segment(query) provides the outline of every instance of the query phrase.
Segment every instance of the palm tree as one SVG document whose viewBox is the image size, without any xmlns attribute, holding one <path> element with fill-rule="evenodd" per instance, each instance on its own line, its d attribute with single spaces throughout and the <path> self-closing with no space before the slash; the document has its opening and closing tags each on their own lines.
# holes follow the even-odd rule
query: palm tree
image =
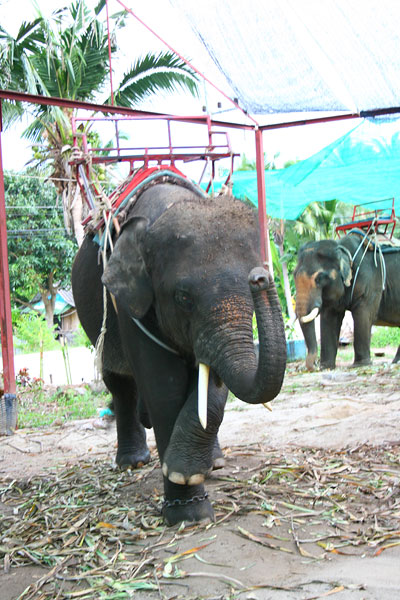
<svg viewBox="0 0 400 600">
<path fill-rule="evenodd" d="M 0 26 L 0 82 L 2 87 L 35 94 L 85 101 L 97 101 L 100 95 L 104 104 L 111 104 L 110 94 L 106 93 L 109 79 L 109 69 L 108 38 L 106 26 L 98 17 L 105 4 L 105 0 L 101 0 L 93 12 L 88 9 L 83 0 L 79 0 L 68 8 L 55 11 L 50 20 L 46 20 L 39 11 L 36 19 L 29 23 L 22 23 L 15 39 Z M 4 121 L 8 127 L 28 111 L 33 119 L 23 135 L 37 145 L 35 156 L 40 163 L 51 164 L 51 175 L 55 180 L 57 191 L 63 202 L 66 227 L 73 230 L 79 246 L 83 238 L 81 223 L 83 212 L 83 203 L 69 163 L 72 141 L 71 119 L 75 111 L 58 107 L 34 106 L 24 106 L 4 101 Z M 133 107 L 144 99 L 161 91 L 171 92 L 180 88 L 196 96 L 197 90 L 197 79 L 192 70 L 178 57 L 170 52 L 151 54 L 138 58 L 121 79 L 114 92 L 114 101 L 117 106 Z M 124 25 L 122 12 L 112 17 L 111 54 L 117 53 L 116 33 Z"/>
<path fill-rule="evenodd" d="M 303 241 L 317 241 L 323 239 L 333 238 L 335 234 L 335 227 L 343 220 L 349 220 L 353 211 L 353 206 L 334 200 L 322 202 L 313 202 L 308 205 L 293 225 L 293 229 Z"/>
</svg>

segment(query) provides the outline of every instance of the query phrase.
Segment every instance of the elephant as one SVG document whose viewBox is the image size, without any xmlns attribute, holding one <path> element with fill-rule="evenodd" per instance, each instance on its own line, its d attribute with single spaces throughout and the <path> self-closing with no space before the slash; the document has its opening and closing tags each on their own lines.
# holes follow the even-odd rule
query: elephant
<svg viewBox="0 0 400 600">
<path fill-rule="evenodd" d="M 300 249 L 294 275 L 296 290 L 296 311 L 307 347 L 306 366 L 311 371 L 316 365 L 318 352 L 314 319 L 320 314 L 321 347 L 320 352 L 320 365 L 322 369 L 334 369 L 336 365 L 336 357 L 342 321 L 346 310 L 351 311 L 354 323 L 354 367 L 371 364 L 370 349 L 372 325 L 391 326 L 400 326 L 400 248 L 375 244 L 362 230 L 354 229 L 338 241 L 328 239 L 304 244 Z M 397 363 L 400 359 L 400 345 L 393 360 Z"/>
<path fill-rule="evenodd" d="M 272 277 L 260 258 L 259 229 L 256 211 L 228 194 L 212 198 L 172 181 L 163 181 L 144 190 L 133 204 L 124 209 L 111 249 L 102 258 L 94 233 L 87 233 L 74 261 L 72 271 L 72 288 L 79 319 L 90 340 L 99 345 L 99 334 L 103 330 L 102 371 L 103 381 L 110 392 L 115 412 L 118 444 L 116 463 L 121 468 L 136 468 L 149 461 L 145 428 L 153 428 L 163 476 L 164 500 L 161 510 L 166 525 L 214 519 L 213 509 L 203 482 L 221 457 L 218 435 L 229 390 L 244 402 L 253 404 L 270 402 L 281 390 L 286 364 L 286 344 L 281 307 Z M 256 356 L 253 340 L 252 319 L 255 311 L 259 335 L 259 352 Z"/>
</svg>

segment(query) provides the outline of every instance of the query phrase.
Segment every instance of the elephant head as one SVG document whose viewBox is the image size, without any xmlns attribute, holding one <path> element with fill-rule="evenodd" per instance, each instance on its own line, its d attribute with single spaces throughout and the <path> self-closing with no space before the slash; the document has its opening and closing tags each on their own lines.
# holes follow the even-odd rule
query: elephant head
<svg viewBox="0 0 400 600">
<path fill-rule="evenodd" d="M 133 317 L 140 320 L 152 309 L 155 313 L 160 334 L 169 346 L 187 360 L 210 369 L 215 380 L 225 384 L 236 396 L 249 403 L 266 403 L 280 392 L 286 364 L 286 345 L 282 315 L 278 297 L 270 274 L 262 267 L 259 252 L 258 225 L 254 211 L 239 201 L 223 197 L 173 203 L 154 223 L 141 217 L 131 218 L 123 228 L 103 274 L 103 283 L 116 298 L 119 305 Z M 258 359 L 254 350 L 252 326 L 252 316 L 255 311 L 260 339 Z"/>
<path fill-rule="evenodd" d="M 343 301 L 346 289 L 350 286 L 352 278 L 352 262 L 349 250 L 335 241 L 331 240 L 324 240 L 316 242 L 309 242 L 300 248 L 298 262 L 294 272 L 296 291 L 296 314 L 299 320 L 307 346 L 307 352 L 306 365 L 309 370 L 313 369 L 317 359 L 317 343 L 315 331 L 315 319 L 319 314 L 322 306 L 328 306 L 333 305 L 340 306 Z"/>
</svg>

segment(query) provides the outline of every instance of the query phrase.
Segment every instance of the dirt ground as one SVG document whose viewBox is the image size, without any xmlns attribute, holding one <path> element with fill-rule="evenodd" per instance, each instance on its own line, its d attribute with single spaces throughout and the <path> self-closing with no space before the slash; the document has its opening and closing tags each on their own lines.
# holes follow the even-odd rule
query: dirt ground
<svg viewBox="0 0 400 600">
<path fill-rule="evenodd" d="M 301 362 L 289 364 L 281 394 L 272 402 L 272 413 L 262 406 L 248 406 L 236 400 L 228 404 L 219 439 L 226 455 L 226 467 L 212 473 L 206 485 L 216 513 L 216 523 L 183 528 L 164 528 L 158 512 L 162 499 L 162 480 L 151 430 L 148 438 L 153 458 L 150 464 L 140 470 L 119 474 L 112 464 L 116 450 L 115 424 L 100 419 L 72 422 L 43 430 L 18 430 L 12 437 L 0 437 L 0 600 L 49 598 L 135 598 L 139 600 L 181 599 L 311 600 L 333 596 L 339 600 L 393 600 L 400 597 L 400 365 L 390 365 L 390 356 L 376 359 L 372 368 L 350 369 L 348 364 L 339 364 L 337 371 L 306 373 Z M 72 492 L 68 512 L 63 512 L 69 522 L 55 525 L 57 511 L 67 511 L 65 498 Z M 83 530 L 96 541 L 96 563 L 86 538 L 78 537 Z M 39 551 L 45 545 L 49 556 L 58 554 L 54 561 L 46 563 Z M 104 572 L 101 584 L 92 573 Z M 94 495 L 90 510 L 82 507 Z M 117 576 L 126 586 L 118 588 Z M 21 521 L 30 521 L 22 531 Z M 55 496 L 55 504 L 50 504 L 50 496 Z"/>
</svg>

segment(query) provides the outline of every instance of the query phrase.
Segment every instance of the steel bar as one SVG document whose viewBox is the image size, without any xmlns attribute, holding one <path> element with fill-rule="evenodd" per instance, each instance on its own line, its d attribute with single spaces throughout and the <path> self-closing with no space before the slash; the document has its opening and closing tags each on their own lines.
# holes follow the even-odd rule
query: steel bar
<svg viewBox="0 0 400 600">
<path fill-rule="evenodd" d="M 10 293 L 7 240 L 4 177 L 2 161 L 1 135 L 2 133 L 2 121 L 1 100 L 0 102 L 0 314 L 1 336 L 1 344 L 3 368 L 4 393 L 15 395 L 16 391 L 13 344 Z"/>
<path fill-rule="evenodd" d="M 255 134 L 256 156 L 257 183 L 258 199 L 258 212 L 260 233 L 261 257 L 264 264 L 273 276 L 273 268 L 269 250 L 269 235 L 267 218 L 266 203 L 265 171 L 263 145 L 263 133 L 260 129 L 256 129 Z"/>
</svg>

